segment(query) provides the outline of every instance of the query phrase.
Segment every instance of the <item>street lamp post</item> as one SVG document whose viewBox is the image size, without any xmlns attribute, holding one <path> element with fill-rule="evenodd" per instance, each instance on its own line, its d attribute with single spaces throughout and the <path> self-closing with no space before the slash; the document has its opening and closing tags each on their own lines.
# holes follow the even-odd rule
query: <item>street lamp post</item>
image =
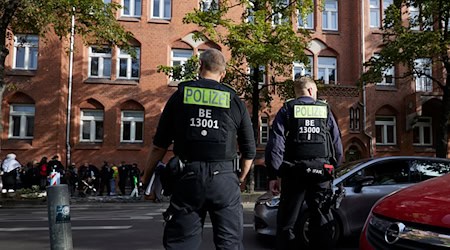
<svg viewBox="0 0 450 250">
<path fill-rule="evenodd" d="M 73 69 L 73 65 L 74 43 L 74 37 L 75 29 L 74 31 L 75 21 L 75 7 L 73 7 L 72 10 L 73 12 L 71 18 L 71 27 L 70 40 L 69 63 L 68 86 L 68 91 L 67 110 L 66 133 L 66 155 L 67 153 L 66 161 L 66 167 L 70 166 L 71 162 L 71 148 L 70 141 L 71 119 L 71 114 L 72 92 L 72 87 Z"/>
</svg>

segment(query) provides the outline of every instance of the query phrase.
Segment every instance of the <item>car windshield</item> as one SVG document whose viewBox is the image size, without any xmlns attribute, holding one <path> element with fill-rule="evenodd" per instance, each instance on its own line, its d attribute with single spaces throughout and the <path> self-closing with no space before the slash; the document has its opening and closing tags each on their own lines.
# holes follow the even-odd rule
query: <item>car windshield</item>
<svg viewBox="0 0 450 250">
<path fill-rule="evenodd" d="M 371 160 L 372 159 L 361 159 L 359 160 L 358 160 L 346 163 L 338 167 L 336 171 L 336 178 L 341 176 L 345 174 L 354 168 L 355 168 L 360 165 Z"/>
</svg>

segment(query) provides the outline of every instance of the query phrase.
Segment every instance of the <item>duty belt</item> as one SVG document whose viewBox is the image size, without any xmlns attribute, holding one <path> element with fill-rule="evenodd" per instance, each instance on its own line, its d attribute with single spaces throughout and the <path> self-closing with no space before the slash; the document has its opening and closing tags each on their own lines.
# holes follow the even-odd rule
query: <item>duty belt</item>
<svg viewBox="0 0 450 250">
<path fill-rule="evenodd" d="M 215 163 L 213 162 L 220 163 L 231 163 L 233 172 L 240 172 L 241 170 L 239 162 L 239 158 L 237 158 L 229 160 L 210 161 L 197 160 L 190 160 L 179 158 L 179 162 L 182 171 L 186 164 L 190 164 L 196 162 L 200 162 Z"/>
</svg>

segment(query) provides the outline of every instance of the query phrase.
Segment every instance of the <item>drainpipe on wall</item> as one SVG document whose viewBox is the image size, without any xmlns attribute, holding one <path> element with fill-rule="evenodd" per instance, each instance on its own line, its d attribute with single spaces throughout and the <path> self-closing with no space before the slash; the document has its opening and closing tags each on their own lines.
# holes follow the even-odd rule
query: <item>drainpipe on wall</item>
<svg viewBox="0 0 450 250">
<path fill-rule="evenodd" d="M 367 120 L 367 110 L 366 89 L 366 85 L 364 81 L 362 89 L 363 93 L 363 130 L 365 135 L 368 136 L 369 140 L 369 153 L 370 157 L 374 156 L 372 143 L 373 139 L 371 135 L 367 132 L 367 128 L 366 124 Z M 361 0 L 361 53 L 361 58 L 362 62 L 361 67 L 361 72 L 364 72 L 364 69 L 362 65 L 366 60 L 365 57 L 365 4 L 365 0 Z"/>
<path fill-rule="evenodd" d="M 66 155 L 67 153 L 66 162 L 66 168 L 70 167 L 71 161 L 71 147 L 70 142 L 71 118 L 72 88 L 73 68 L 73 64 L 74 42 L 74 34 L 75 18 L 74 13 L 73 15 L 72 13 L 71 20 L 71 26 L 70 43 L 69 60 L 69 64 L 68 87 L 68 91 L 67 110 L 66 133 Z M 74 6 L 72 10 L 75 14 L 75 7 Z"/>
</svg>

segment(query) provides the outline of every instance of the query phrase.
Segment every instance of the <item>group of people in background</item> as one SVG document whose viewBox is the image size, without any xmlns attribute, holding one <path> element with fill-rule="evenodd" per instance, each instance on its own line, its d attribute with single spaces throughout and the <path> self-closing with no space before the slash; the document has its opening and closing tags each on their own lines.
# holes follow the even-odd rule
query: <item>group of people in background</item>
<svg viewBox="0 0 450 250">
<path fill-rule="evenodd" d="M 123 161 L 118 165 L 104 161 L 100 168 L 90 163 L 86 162 L 78 166 L 74 162 L 66 168 L 61 162 L 58 155 L 53 156 L 50 160 L 45 156 L 39 161 L 33 161 L 23 165 L 17 160 L 15 153 L 10 153 L 2 160 L 0 172 L 1 177 L 0 188 L 2 193 L 12 193 L 19 189 L 25 188 L 45 190 L 50 183 L 51 179 L 50 177 L 53 172 L 59 173 L 60 178 L 59 183 L 68 185 L 71 196 L 101 195 L 130 195 L 133 190 L 138 190 L 141 186 L 141 172 L 136 163 L 128 164 Z"/>
</svg>

